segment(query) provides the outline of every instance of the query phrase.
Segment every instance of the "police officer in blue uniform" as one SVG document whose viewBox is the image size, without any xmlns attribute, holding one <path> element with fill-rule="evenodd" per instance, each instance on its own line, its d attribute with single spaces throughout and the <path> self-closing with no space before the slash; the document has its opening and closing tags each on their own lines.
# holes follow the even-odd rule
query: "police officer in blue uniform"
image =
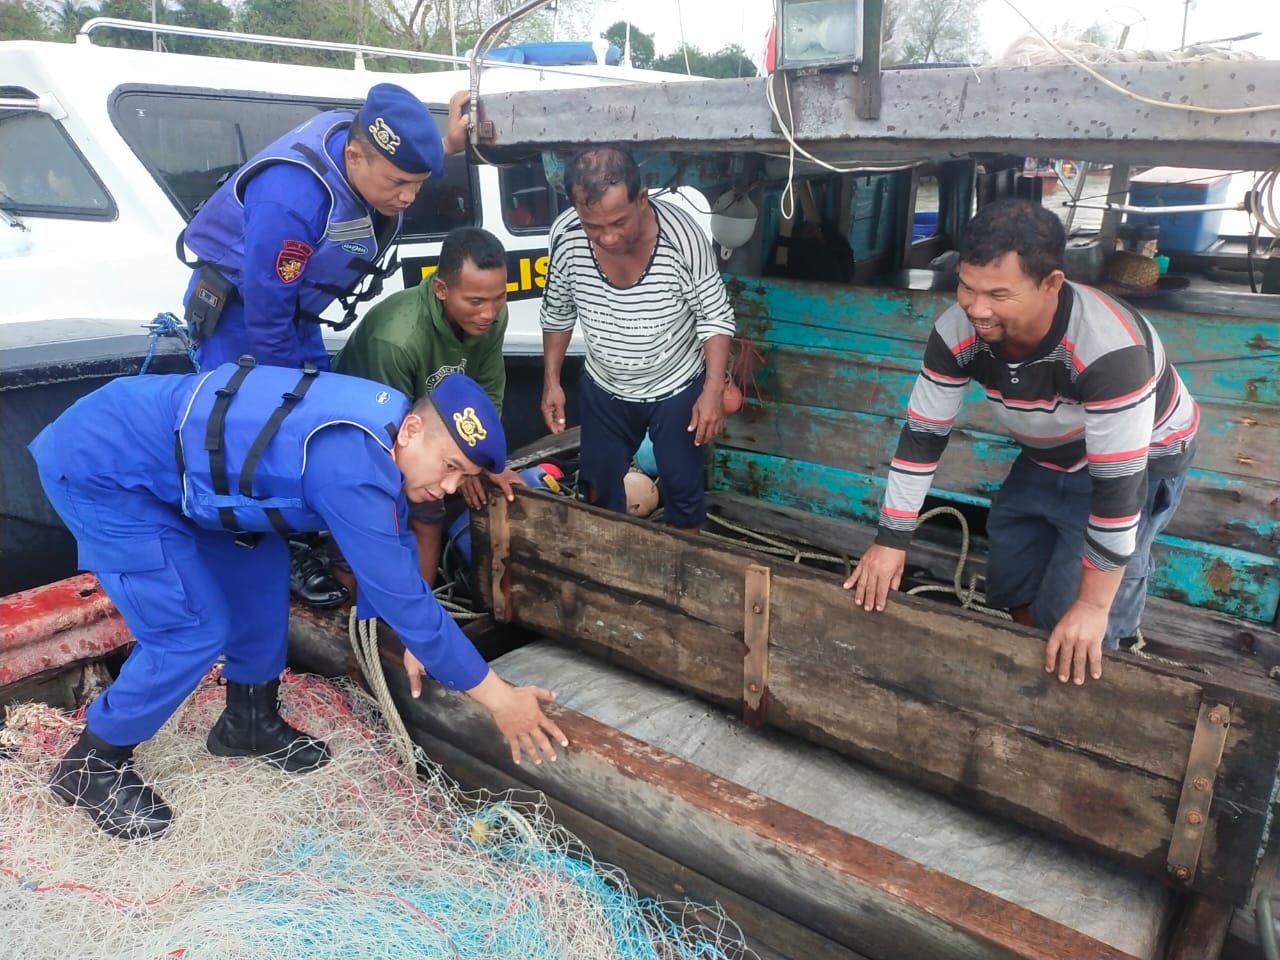
<svg viewBox="0 0 1280 960">
<path fill-rule="evenodd" d="M 80 568 L 94 571 L 137 642 L 114 683 L 87 708 L 87 728 L 58 764 L 50 785 L 59 797 L 88 813 L 105 833 L 128 839 L 158 837 L 168 828 L 174 813 L 131 767 L 132 749 L 155 734 L 221 654 L 227 706 L 206 740 L 210 751 L 221 756 L 260 756 L 287 772 L 311 770 L 329 759 L 326 745 L 287 724 L 278 713 L 279 676 L 285 665 L 289 595 L 287 534 L 329 528 L 360 580 L 359 614 L 384 619 L 432 676 L 451 689 L 464 690 L 490 710 L 517 763 L 523 751 L 538 763 L 568 741 L 539 705 L 554 695 L 541 687 L 514 687 L 497 677 L 434 597 L 420 575 L 407 505 L 453 494 L 464 477 L 505 467 L 505 438 L 497 412 L 479 384 L 460 374 L 451 375 L 417 404 L 379 383 L 325 372 L 256 366 L 249 358 L 202 373 L 116 379 L 73 405 L 30 444 L 46 494 L 78 542 Z"/>
<path fill-rule="evenodd" d="M 384 83 L 373 86 L 359 112 L 331 111 L 320 114 L 271 143 L 237 170 L 201 207 L 178 240 L 178 256 L 187 262 L 183 244 L 197 256 L 186 296 L 186 318 L 195 340 L 197 365 L 202 371 L 250 354 L 258 363 L 299 368 L 306 362 L 323 371 L 330 368 L 319 315 L 337 299 L 347 311 L 339 327 L 352 323 L 358 304 L 377 295 L 396 264 L 388 261 L 406 210 L 427 178 L 442 176 L 445 155 L 466 148 L 468 92 L 461 91 L 451 99 L 448 128 L 443 142 L 430 111 L 414 94 L 399 85 Z M 299 597 L 317 606 L 332 607 L 346 601 L 348 593 L 306 544 L 294 544 L 291 584 Z"/>
<path fill-rule="evenodd" d="M 380 293 L 382 279 L 396 269 L 387 259 L 400 230 L 403 215 L 428 177 L 442 176 L 445 154 L 461 152 L 467 140 L 466 91 L 454 95 L 443 142 L 429 109 L 408 90 L 392 83 L 374 85 L 359 112 L 324 111 L 273 142 L 238 169 L 200 208 L 178 240 L 178 255 L 189 264 L 183 245 L 197 257 L 185 301 L 200 370 L 251 354 L 259 363 L 299 368 L 306 361 L 325 371 L 330 364 L 322 341 L 320 314 L 337 299 L 346 307 L 345 326 L 354 320 L 357 304 Z"/>
</svg>

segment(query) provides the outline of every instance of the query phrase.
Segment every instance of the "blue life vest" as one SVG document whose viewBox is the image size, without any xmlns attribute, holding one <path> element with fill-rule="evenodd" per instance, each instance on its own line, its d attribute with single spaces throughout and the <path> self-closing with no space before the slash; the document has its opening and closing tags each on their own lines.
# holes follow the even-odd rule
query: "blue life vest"
<svg viewBox="0 0 1280 960">
<path fill-rule="evenodd" d="M 397 269 L 396 261 L 384 266 L 381 262 L 399 234 L 403 217 L 379 218 L 383 224 L 380 237 L 366 203 L 353 191 L 342 170 L 324 147 L 329 138 L 350 126 L 354 115 L 345 111 L 331 111 L 317 115 L 264 148 L 221 185 L 199 209 L 178 239 L 178 257 L 190 266 L 212 265 L 238 289 L 242 288 L 245 226 L 244 193 L 248 180 L 271 163 L 296 163 L 317 176 L 330 195 L 326 231 L 305 262 L 306 270 L 299 279 L 298 314 L 302 319 L 321 323 L 320 313 L 336 299 L 341 300 L 347 315 L 335 328 L 343 329 L 355 319 L 356 305 L 380 294 L 383 280 Z M 197 255 L 196 263 L 186 261 L 183 244 Z M 364 279 L 371 278 L 363 291 L 355 292 Z"/>
<path fill-rule="evenodd" d="M 182 480 L 181 511 L 201 527 L 247 533 L 313 531 L 324 529 L 327 522 L 309 507 L 302 496 L 302 477 L 307 464 L 307 443 L 318 430 L 343 423 L 364 430 L 390 452 L 399 425 L 412 405 L 404 395 L 377 382 L 307 368 L 302 371 L 269 366 L 257 367 L 247 357 L 237 364 L 225 363 L 200 377 L 176 424 L 177 453 Z"/>
</svg>

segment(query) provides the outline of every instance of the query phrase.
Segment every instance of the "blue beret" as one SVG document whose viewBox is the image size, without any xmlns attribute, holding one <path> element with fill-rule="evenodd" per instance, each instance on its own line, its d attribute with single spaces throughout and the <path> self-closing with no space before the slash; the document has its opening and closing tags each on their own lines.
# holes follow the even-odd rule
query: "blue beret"
<svg viewBox="0 0 1280 960">
<path fill-rule="evenodd" d="M 430 394 L 430 398 L 446 427 L 465 456 L 482 469 L 496 473 L 504 470 L 507 450 L 505 434 L 498 411 L 485 391 L 477 382 L 460 373 L 452 373 L 443 378 Z"/>
<path fill-rule="evenodd" d="M 400 170 L 412 174 L 429 173 L 436 178 L 443 176 L 444 168 L 443 144 L 434 119 L 428 108 L 411 92 L 396 84 L 382 83 L 372 87 L 355 120 L 379 153 Z"/>
</svg>

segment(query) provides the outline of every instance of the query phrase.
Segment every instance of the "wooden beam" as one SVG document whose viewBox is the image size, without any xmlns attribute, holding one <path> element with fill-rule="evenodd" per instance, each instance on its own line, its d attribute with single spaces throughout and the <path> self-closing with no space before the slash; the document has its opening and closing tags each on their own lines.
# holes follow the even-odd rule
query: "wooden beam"
<svg viewBox="0 0 1280 960">
<path fill-rule="evenodd" d="M 1200 113 L 1148 105 L 1110 87 L 1069 64 L 1022 67 L 985 66 L 929 70 L 884 70 L 881 81 L 882 108 L 877 119 L 858 118 L 854 105 L 855 75 L 837 70 L 787 78 L 781 101 L 790 105 L 793 134 L 811 152 L 829 159 L 894 160 L 999 152 L 1033 156 L 1068 156 L 1088 160 L 1216 167 L 1229 155 L 1233 166 L 1264 170 L 1274 163 L 1274 113 Z M 776 129 L 766 95 L 767 80 L 754 78 L 483 94 L 482 113 L 495 124 L 496 143 L 484 150 L 495 161 L 527 153 L 529 147 L 572 150 L 589 128 L 593 140 L 635 144 L 648 149 L 692 152 L 787 151 L 789 145 Z M 1201 106 L 1231 108 L 1272 102 L 1272 92 L 1280 88 L 1280 62 L 1182 62 L 1098 64 L 1094 69 L 1126 91 L 1157 100 L 1190 100 Z"/>
<path fill-rule="evenodd" d="M 682 904 L 718 904 L 731 922 L 742 930 L 747 944 L 763 958 L 773 957 L 783 960 L 868 960 L 863 956 L 809 929 L 753 899 L 654 851 L 652 847 L 583 813 L 564 799 L 529 793 L 528 784 L 425 730 L 420 724 L 410 722 L 412 737 L 445 772 L 468 791 L 483 790 L 493 793 L 522 792 L 548 805 L 560 824 L 586 845 L 596 862 L 614 865 L 626 871 L 626 878 L 641 895 L 678 908 Z"/>
<path fill-rule="evenodd" d="M 662 855 L 743 895 L 766 902 L 770 908 L 848 949 L 875 957 L 1030 958 L 1090 957 L 1105 960 L 1126 956 L 1123 952 L 950 877 L 946 877 L 711 774 L 702 769 L 572 711 L 556 709 L 556 718 L 572 744 L 559 762 L 513 766 L 486 713 L 466 698 L 432 685 L 421 700 L 403 704 L 415 728 L 447 742 L 521 781 L 565 802 Z"/>
<path fill-rule="evenodd" d="M 1269 809 L 1280 753 L 1280 689 L 1255 675 L 1222 671 L 1210 676 L 1118 653 L 1108 657 L 1104 678 L 1078 688 L 1061 684 L 1042 670 L 1043 639 L 1025 628 L 997 624 L 909 597 L 897 598 L 884 613 L 870 614 L 854 606 L 836 578 L 568 501 L 521 492 L 509 506 L 512 600 L 520 624 L 561 637 L 722 704 L 737 704 L 742 690 L 744 571 L 752 562 L 770 565 L 770 724 L 837 749 L 952 797 L 1098 850 L 1162 875 L 1201 702 L 1229 704 L 1233 714 L 1194 887 L 1237 902 L 1246 895 L 1257 857 L 1268 837 Z"/>
<path fill-rule="evenodd" d="M 1280 634 L 1260 625 L 1149 596 L 1142 624 L 1148 653 L 1197 669 L 1243 671 L 1264 678 L 1273 667 L 1280 667 Z M 708 495 L 713 517 L 723 515 L 729 522 L 772 533 L 784 539 L 810 544 L 815 551 L 857 559 L 874 540 L 874 527 L 772 504 L 738 494 L 716 491 Z M 951 581 L 959 554 L 959 541 L 930 538 L 927 533 L 915 537 L 908 551 L 908 569 L 924 569 L 943 582 Z M 985 572 L 985 557 L 979 552 L 969 552 L 961 580 L 967 585 L 972 575 Z M 721 535 L 732 534 L 713 519 L 706 529 Z"/>
</svg>

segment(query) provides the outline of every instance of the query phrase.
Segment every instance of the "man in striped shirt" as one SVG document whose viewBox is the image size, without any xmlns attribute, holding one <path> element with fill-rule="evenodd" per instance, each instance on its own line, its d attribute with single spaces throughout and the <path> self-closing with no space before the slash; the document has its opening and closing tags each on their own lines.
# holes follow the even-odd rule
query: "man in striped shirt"
<svg viewBox="0 0 1280 960">
<path fill-rule="evenodd" d="M 877 538 L 844 585 L 867 610 L 883 610 L 889 590 L 898 588 L 911 536 L 970 379 L 978 381 L 1022 451 L 993 504 L 988 520 L 987 600 L 991 606 L 1009 608 L 1016 621 L 1050 631 L 1044 666 L 1062 681 L 1101 677 L 1102 649 L 1136 634 L 1144 606 L 1152 540 L 1167 524 L 1179 502 L 1192 456 L 1200 411 L 1169 362 L 1155 329 L 1138 312 L 1092 288 L 1065 281 L 1062 264 L 1066 236 L 1056 215 L 1026 200 L 1004 200 L 984 206 L 967 226 L 961 241 L 957 303 L 938 318 L 928 341 L 890 473 Z"/>
<path fill-rule="evenodd" d="M 733 313 L 708 239 L 691 217 L 671 204 L 650 201 L 634 159 L 615 147 L 592 147 L 578 154 L 565 169 L 565 190 L 574 206 L 558 218 L 550 230 L 548 270 L 540 317 L 544 343 L 543 416 L 553 434 L 565 430 L 565 399 L 560 373 L 575 323 L 580 325 L 586 345 L 585 371 L 580 383 L 582 430 L 580 481 L 587 501 L 617 512 L 626 512 L 625 473 L 647 430 L 650 435 L 661 480 L 667 524 L 696 531 L 706 515 L 703 446 L 722 432 L 724 415 L 723 399 L 730 340 L 736 329 Z"/>
</svg>

